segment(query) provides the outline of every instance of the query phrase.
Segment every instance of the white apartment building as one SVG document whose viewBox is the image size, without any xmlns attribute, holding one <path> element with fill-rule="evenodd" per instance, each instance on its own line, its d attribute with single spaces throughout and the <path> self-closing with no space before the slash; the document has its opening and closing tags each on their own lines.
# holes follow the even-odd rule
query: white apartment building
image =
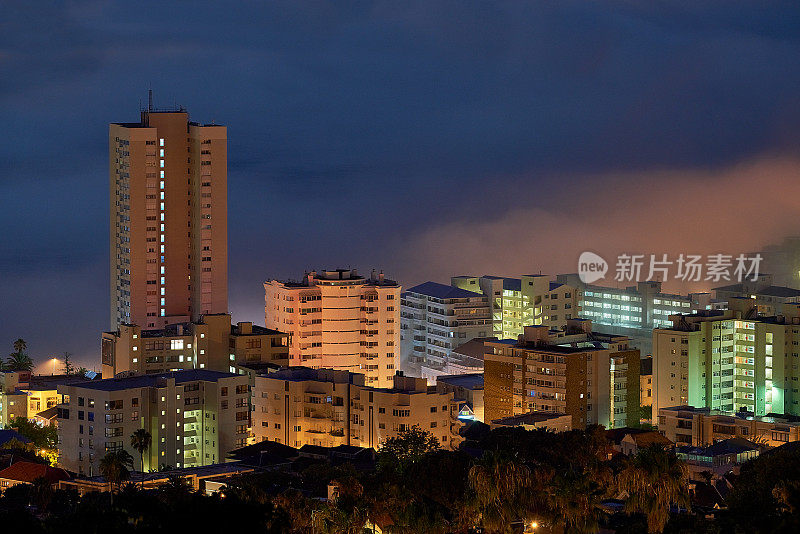
<svg viewBox="0 0 800 534">
<path fill-rule="evenodd" d="M 492 321 L 488 297 L 483 294 L 433 282 L 426 282 L 403 291 L 401 305 L 401 346 L 402 364 L 409 372 L 427 379 L 430 383 L 434 383 L 439 375 L 450 374 L 451 370 L 449 364 L 453 350 L 475 338 L 484 338 L 492 332 Z"/>
<path fill-rule="evenodd" d="M 458 418 L 459 404 L 453 400 L 453 393 L 449 391 L 437 391 L 436 387 L 427 385 L 424 379 L 395 374 L 391 388 L 376 388 L 365 385 L 364 375 L 328 369 L 313 369 L 302 367 L 292 367 L 256 376 L 253 388 L 253 431 L 256 441 L 268 440 L 299 448 L 305 445 L 333 447 L 340 445 L 379 448 L 382 442 L 414 426 L 418 426 L 436 437 L 443 448 L 456 448 L 461 439 L 457 431 L 463 426 Z"/>
<path fill-rule="evenodd" d="M 247 444 L 250 418 L 248 376 L 205 370 L 188 370 L 161 374 L 116 378 L 58 386 L 58 393 L 63 396 L 63 403 L 58 406 L 59 466 L 88 476 L 99 475 L 99 462 L 106 453 L 124 448 L 136 459 L 135 468 L 140 470 L 139 455 L 130 445 L 131 434 L 142 427 L 152 435 L 152 444 L 144 456 L 144 470 L 155 470 L 164 465 L 179 468 L 207 465 L 222 462 L 229 451 Z"/>
<path fill-rule="evenodd" d="M 547 275 L 524 275 L 520 278 L 510 278 L 488 275 L 479 277 L 469 276 L 456 276 L 451 278 L 451 285 L 466 290 L 480 292 L 489 298 L 493 323 L 493 331 L 491 335 L 500 339 L 516 339 L 523 334 L 525 326 L 545 325 L 551 328 L 563 330 L 569 320 L 580 317 L 580 296 L 576 287 L 560 282 L 552 282 Z"/>
<path fill-rule="evenodd" d="M 265 327 L 291 334 L 289 353 L 290 365 L 300 365 L 313 368 L 329 368 L 365 374 L 367 385 L 390 388 L 398 361 L 400 346 L 400 284 L 373 271 L 369 279 L 358 275 L 356 270 L 333 270 L 307 273 L 301 282 L 270 280 L 264 283 L 265 293 Z"/>
</svg>

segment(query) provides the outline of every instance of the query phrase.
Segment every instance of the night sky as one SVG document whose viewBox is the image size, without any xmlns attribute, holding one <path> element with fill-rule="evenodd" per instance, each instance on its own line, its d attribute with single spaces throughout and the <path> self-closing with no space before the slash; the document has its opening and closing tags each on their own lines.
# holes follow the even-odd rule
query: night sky
<svg viewBox="0 0 800 534">
<path fill-rule="evenodd" d="M 446 282 L 451 274 L 574 272 L 578 254 L 589 248 L 607 257 L 620 252 L 748 252 L 798 231 L 800 148 L 800 5 L 796 2 L 658 2 L 437 2 L 340 2 L 232 3 L 218 2 L 51 2 L 5 2 L 0 20 L 0 316 L 0 355 L 9 353 L 13 339 L 24 337 L 38 362 L 68 349 L 89 367 L 98 363 L 100 331 L 108 328 L 108 122 L 135 121 L 151 87 L 158 106 L 184 105 L 194 120 L 228 125 L 230 306 L 235 318 L 263 323 L 263 279 L 301 276 L 305 269 L 335 267 L 380 268 L 407 286 L 430 279 Z"/>
</svg>

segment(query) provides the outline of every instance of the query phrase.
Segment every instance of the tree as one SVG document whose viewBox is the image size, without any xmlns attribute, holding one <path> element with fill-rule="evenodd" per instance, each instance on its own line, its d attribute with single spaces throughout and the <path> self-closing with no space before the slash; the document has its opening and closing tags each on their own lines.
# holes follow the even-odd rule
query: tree
<svg viewBox="0 0 800 534">
<path fill-rule="evenodd" d="M 64 365 L 63 371 L 66 375 L 70 375 L 75 372 L 75 368 L 71 361 L 72 354 L 66 350 L 63 355 Z"/>
<path fill-rule="evenodd" d="M 34 364 L 31 358 L 24 352 L 19 351 L 9 355 L 6 361 L 6 369 L 13 371 L 27 371 L 29 372 L 33 370 Z"/>
<path fill-rule="evenodd" d="M 25 340 L 21 338 L 19 338 L 13 342 L 13 346 L 14 350 L 16 353 L 20 353 L 24 352 L 27 348 L 27 344 Z"/>
<path fill-rule="evenodd" d="M 469 470 L 469 485 L 474 494 L 477 509 L 484 527 L 489 532 L 505 533 L 514 531 L 511 523 L 528 519 L 533 512 L 535 501 L 538 497 L 531 470 L 516 457 L 505 451 L 495 450 L 484 454 L 483 458 Z"/>
<path fill-rule="evenodd" d="M 619 489 L 629 494 L 625 505 L 626 511 L 643 514 L 647 517 L 648 533 L 661 533 L 669 520 L 670 508 L 673 504 L 689 506 L 688 485 L 688 466 L 673 454 L 662 447 L 655 445 L 639 451 L 637 455 L 631 459 L 618 477 Z"/>
<path fill-rule="evenodd" d="M 114 484 L 120 485 L 124 481 L 130 478 L 130 470 L 133 464 L 133 459 L 129 453 L 123 449 L 109 452 L 101 459 L 99 467 L 102 475 L 108 480 L 111 494 L 111 503 L 113 507 Z"/>
<path fill-rule="evenodd" d="M 79 367 L 75 370 L 75 374 L 81 376 L 85 376 L 89 371 L 89 370 L 82 366 L 80 367 Z"/>
<path fill-rule="evenodd" d="M 44 449 L 54 451 L 57 447 L 57 428 L 55 425 L 39 426 L 38 424 L 30 422 L 26 417 L 16 417 L 9 422 L 8 426 L 27 438 L 31 440 L 36 449 Z"/>
<path fill-rule="evenodd" d="M 430 433 L 416 425 L 408 429 L 400 432 L 398 436 L 386 439 L 378 450 L 378 461 L 381 468 L 402 472 L 428 453 L 439 449 L 440 445 L 438 440 Z"/>
<path fill-rule="evenodd" d="M 152 442 L 152 435 L 144 429 L 137 429 L 131 436 L 131 446 L 140 453 L 141 465 L 141 487 L 143 488 L 144 473 L 143 454 L 146 450 L 148 450 Z"/>
</svg>

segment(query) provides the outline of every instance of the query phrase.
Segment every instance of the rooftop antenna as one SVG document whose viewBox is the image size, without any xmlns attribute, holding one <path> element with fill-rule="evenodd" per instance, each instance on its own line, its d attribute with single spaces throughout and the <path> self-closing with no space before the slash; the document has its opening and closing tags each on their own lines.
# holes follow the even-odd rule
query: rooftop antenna
<svg viewBox="0 0 800 534">
<path fill-rule="evenodd" d="M 148 89 L 148 111 L 152 112 L 153 108 L 153 94 L 152 89 Z"/>
</svg>

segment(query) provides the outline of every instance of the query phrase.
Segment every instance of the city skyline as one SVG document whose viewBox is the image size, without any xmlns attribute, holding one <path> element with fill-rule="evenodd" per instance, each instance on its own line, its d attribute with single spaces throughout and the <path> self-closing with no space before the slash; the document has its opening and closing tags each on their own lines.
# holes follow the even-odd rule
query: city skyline
<svg viewBox="0 0 800 534">
<path fill-rule="evenodd" d="M 514 276 L 535 269 L 547 273 L 572 272 L 579 253 L 589 248 L 608 258 L 624 248 L 644 252 L 751 252 L 791 234 L 793 176 L 797 173 L 798 102 L 791 92 L 800 77 L 790 17 L 761 9 L 608 7 L 571 4 L 556 7 L 497 5 L 480 12 L 474 5 L 437 4 L 438 10 L 400 12 L 380 3 L 363 12 L 344 10 L 310 18 L 265 7 L 248 17 L 212 4 L 168 36 L 166 30 L 180 15 L 173 6 L 161 6 L 162 16 L 149 27 L 121 23 L 130 13 L 120 5 L 80 4 L 40 13 L 11 10 L 13 31 L 33 35 L 32 22 L 53 29 L 51 40 L 15 41 L 3 49 L 4 65 L 22 75 L 7 79 L 0 93 L 16 136 L 0 150 L 3 239 L 0 243 L 1 341 L 24 337 L 38 361 L 70 351 L 84 364 L 96 363 L 108 308 L 106 214 L 107 123 L 137 119 L 137 106 L 153 88 L 157 106 L 185 105 L 194 120 L 215 121 L 229 127 L 230 310 L 236 320 L 260 322 L 264 281 L 316 268 L 382 268 L 406 287 L 431 279 L 442 283 L 464 271 Z M 342 245 L 337 232 L 357 232 L 381 246 Z M 214 20 L 217 32 L 198 40 L 189 29 Z M 530 49 L 521 44 L 536 34 L 548 45 Z M 706 213 L 719 222 L 698 228 L 695 220 Z M 204 69 L 198 69 L 197 46 L 205 52 Z M 759 202 L 740 193 L 757 187 Z M 297 43 L 291 36 L 305 31 L 309 41 Z M 44 209 L 31 207 L 26 198 L 36 198 Z M 752 218 L 732 217 L 744 209 Z M 46 329 L 37 319 L 46 310 Z M 595 55 L 578 54 L 590 45 Z"/>
</svg>

